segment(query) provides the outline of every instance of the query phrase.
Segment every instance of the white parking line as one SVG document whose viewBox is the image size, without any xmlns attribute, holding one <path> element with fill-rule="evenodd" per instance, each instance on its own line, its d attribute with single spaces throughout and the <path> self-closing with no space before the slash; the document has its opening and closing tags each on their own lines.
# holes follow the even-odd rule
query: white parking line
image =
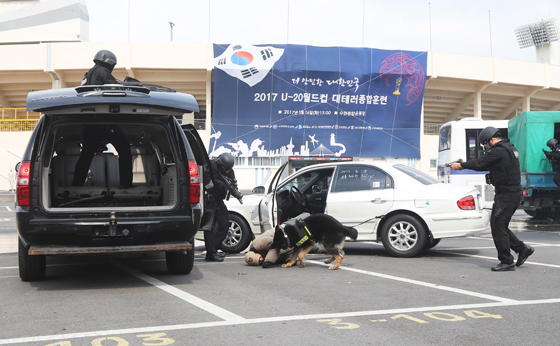
<svg viewBox="0 0 560 346">
<path fill-rule="evenodd" d="M 450 254 L 477 258 L 488 259 L 497 261 L 497 258 L 495 257 L 484 256 L 467 254 L 458 252 L 447 251 L 443 250 L 436 250 L 432 249 L 432 251 L 433 251 Z M 527 264 L 543 266 L 556 268 L 560 268 L 560 265 L 548 264 L 544 263 L 525 261 L 525 266 Z"/>
<path fill-rule="evenodd" d="M 152 285 L 185 301 L 201 309 L 227 321 L 232 322 L 239 322 L 245 320 L 244 318 L 233 313 L 201 299 L 186 292 L 176 288 L 150 276 L 119 262 L 112 262 L 112 264 L 118 268 Z"/>
<path fill-rule="evenodd" d="M 404 278 L 390 275 L 373 272 L 369 271 L 346 267 L 341 266 L 339 269 L 345 270 L 362 274 L 383 278 L 407 283 L 431 288 L 448 291 L 455 293 L 477 297 L 496 301 L 501 302 L 515 302 L 516 300 L 484 294 L 446 286 Z M 313 260 L 307 260 L 306 262 L 312 263 L 324 266 L 331 266 L 331 264 L 326 264 L 322 262 Z"/>
<path fill-rule="evenodd" d="M 302 320 L 324 319 L 335 318 L 401 314 L 430 311 L 442 311 L 472 309 L 495 307 L 501 307 L 560 303 L 560 298 L 554 299 L 548 299 L 524 301 L 495 302 L 487 303 L 455 305 L 394 309 L 349 312 L 306 315 L 280 316 L 249 319 L 243 319 L 236 321 L 222 321 L 175 325 L 145 327 L 77 333 L 62 334 L 6 339 L 0 339 L 0 345 L 33 342 L 65 340 L 72 339 L 90 337 L 97 337 L 117 335 L 157 332 L 228 326 L 262 323 L 283 322 Z"/>
<path fill-rule="evenodd" d="M 12 211 L 12 210 L 9 206 L 5 206 L 5 207 L 8 211 Z"/>
</svg>

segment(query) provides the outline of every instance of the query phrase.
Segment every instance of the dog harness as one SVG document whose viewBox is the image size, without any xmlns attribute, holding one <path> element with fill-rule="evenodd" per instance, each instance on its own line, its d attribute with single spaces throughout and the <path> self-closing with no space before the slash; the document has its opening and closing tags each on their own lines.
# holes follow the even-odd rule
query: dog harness
<svg viewBox="0 0 560 346">
<path fill-rule="evenodd" d="M 312 241 L 312 237 L 313 237 L 311 233 L 305 225 L 304 224 L 303 229 L 298 226 L 296 221 L 296 223 L 294 226 L 294 227 L 296 230 L 300 239 L 296 244 L 296 246 L 300 246 L 306 241 L 311 239 Z"/>
<path fill-rule="evenodd" d="M 297 223 L 293 225 L 295 230 L 296 230 L 300 239 L 296 244 L 296 246 L 300 246 L 306 241 L 311 239 L 312 241 L 312 234 L 305 225 L 302 230 L 297 224 Z M 285 224 L 282 224 L 278 226 L 282 232 L 286 241 L 288 248 L 291 248 L 292 246 L 288 236 L 285 232 L 284 227 L 285 229 Z"/>
</svg>

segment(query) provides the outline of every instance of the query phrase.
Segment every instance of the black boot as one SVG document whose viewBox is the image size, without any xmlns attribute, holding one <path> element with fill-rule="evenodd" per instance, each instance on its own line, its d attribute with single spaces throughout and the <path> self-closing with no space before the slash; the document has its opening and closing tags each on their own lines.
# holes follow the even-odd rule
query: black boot
<svg viewBox="0 0 560 346">
<path fill-rule="evenodd" d="M 207 261 L 219 262 L 223 262 L 224 259 L 216 254 L 217 253 L 207 253 L 205 259 Z"/>
<path fill-rule="evenodd" d="M 513 263 L 508 264 L 502 262 L 498 264 L 498 265 L 491 268 L 492 271 L 514 271 L 515 269 L 515 264 Z"/>
<path fill-rule="evenodd" d="M 528 245 L 525 245 L 525 248 L 519 253 L 517 263 L 516 261 L 516 266 L 520 266 L 526 261 L 529 256 L 533 254 L 534 250 L 534 248 Z"/>
</svg>

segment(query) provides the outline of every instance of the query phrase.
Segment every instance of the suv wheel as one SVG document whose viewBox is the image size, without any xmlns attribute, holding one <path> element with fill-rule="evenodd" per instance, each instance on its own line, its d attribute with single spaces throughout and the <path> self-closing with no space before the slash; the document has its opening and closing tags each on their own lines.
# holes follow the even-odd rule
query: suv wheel
<svg viewBox="0 0 560 346">
<path fill-rule="evenodd" d="M 228 233 L 221 246 L 221 248 L 224 252 L 231 253 L 238 253 L 242 251 L 248 247 L 252 239 L 252 233 L 248 225 L 244 219 L 234 214 L 229 214 L 229 226 Z"/>
<path fill-rule="evenodd" d="M 46 256 L 42 255 L 29 255 L 28 252 L 20 238 L 18 236 L 18 253 L 19 271 L 20 277 L 22 281 L 35 281 L 44 279 L 46 275 Z"/>
<path fill-rule="evenodd" d="M 168 270 L 171 274 L 188 274 L 192 271 L 194 264 L 194 240 L 192 238 L 191 243 L 193 247 L 191 250 L 186 251 L 186 255 L 183 251 L 181 252 L 166 252 L 166 262 Z"/>
<path fill-rule="evenodd" d="M 412 216 L 404 214 L 401 214 L 390 217 L 384 225 L 381 236 L 384 247 L 391 255 L 398 257 L 412 257 L 416 255 L 425 248 L 428 240 L 427 232 L 420 222 Z"/>
</svg>

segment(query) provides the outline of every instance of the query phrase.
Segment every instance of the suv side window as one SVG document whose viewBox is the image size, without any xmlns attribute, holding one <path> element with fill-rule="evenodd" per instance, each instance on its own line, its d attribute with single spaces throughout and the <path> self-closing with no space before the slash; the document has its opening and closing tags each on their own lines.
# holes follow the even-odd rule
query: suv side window
<svg viewBox="0 0 560 346">
<path fill-rule="evenodd" d="M 392 180 L 387 174 L 376 168 L 369 166 L 341 166 L 338 170 L 335 179 L 335 185 L 332 192 L 344 192 L 359 191 L 391 188 L 393 187 Z"/>
</svg>

